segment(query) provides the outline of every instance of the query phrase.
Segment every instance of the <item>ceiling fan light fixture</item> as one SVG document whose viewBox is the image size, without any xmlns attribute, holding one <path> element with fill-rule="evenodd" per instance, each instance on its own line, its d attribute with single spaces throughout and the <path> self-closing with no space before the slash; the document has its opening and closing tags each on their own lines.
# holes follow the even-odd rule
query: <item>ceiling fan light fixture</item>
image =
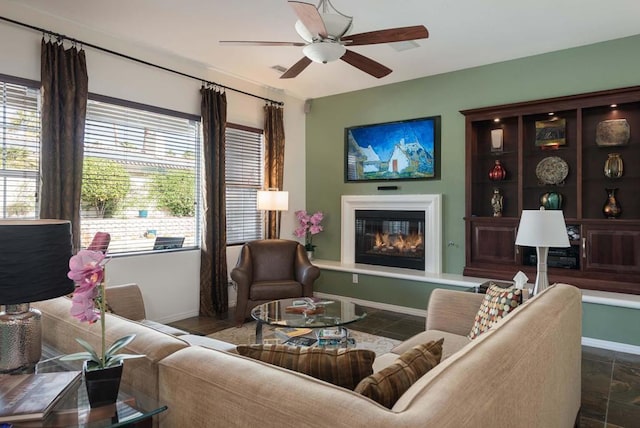
<svg viewBox="0 0 640 428">
<path fill-rule="evenodd" d="M 332 62 L 341 58 L 346 53 L 346 48 L 341 44 L 334 42 L 318 42 L 305 46 L 303 50 L 304 55 L 315 62 L 322 63 Z"/>
<path fill-rule="evenodd" d="M 326 28 L 328 37 L 329 39 L 336 40 L 345 35 L 352 27 L 352 19 L 353 18 L 335 14 L 320 14 L 321 16 Z M 318 34 L 314 34 L 308 30 L 306 26 L 299 20 L 297 20 L 294 26 L 295 30 L 301 38 L 309 43 L 321 39 Z"/>
</svg>

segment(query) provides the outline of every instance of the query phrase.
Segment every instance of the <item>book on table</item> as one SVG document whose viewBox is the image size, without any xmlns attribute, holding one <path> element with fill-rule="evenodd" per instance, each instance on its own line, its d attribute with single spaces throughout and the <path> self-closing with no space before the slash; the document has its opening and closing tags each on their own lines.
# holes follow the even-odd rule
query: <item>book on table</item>
<svg viewBox="0 0 640 428">
<path fill-rule="evenodd" d="M 0 422 L 12 422 L 36 420 L 45 418 L 54 406 L 70 391 L 79 385 L 82 375 L 80 371 L 60 372 L 14 375 L 0 375 Z"/>
<path fill-rule="evenodd" d="M 274 332 L 277 337 L 283 340 L 287 340 L 294 337 L 302 336 L 307 335 L 312 333 L 312 329 L 308 328 L 281 327 L 279 327 L 274 329 Z"/>
<path fill-rule="evenodd" d="M 309 347 L 313 345 L 317 342 L 317 339 L 312 337 L 302 336 L 296 336 L 298 337 L 293 337 L 289 339 L 284 342 L 284 345 Z"/>
</svg>

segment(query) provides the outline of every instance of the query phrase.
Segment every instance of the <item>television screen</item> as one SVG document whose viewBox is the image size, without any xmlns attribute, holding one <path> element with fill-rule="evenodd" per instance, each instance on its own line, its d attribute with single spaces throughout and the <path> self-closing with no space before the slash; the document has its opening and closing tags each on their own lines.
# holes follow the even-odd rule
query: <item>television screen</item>
<svg viewBox="0 0 640 428">
<path fill-rule="evenodd" d="M 440 170 L 440 116 L 430 117 L 345 128 L 345 182 L 425 179 L 439 178 Z"/>
</svg>

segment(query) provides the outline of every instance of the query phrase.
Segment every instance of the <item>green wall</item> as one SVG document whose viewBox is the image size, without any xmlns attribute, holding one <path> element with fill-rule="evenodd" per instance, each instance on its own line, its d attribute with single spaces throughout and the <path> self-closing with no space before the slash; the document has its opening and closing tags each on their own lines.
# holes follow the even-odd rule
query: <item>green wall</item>
<svg viewBox="0 0 640 428">
<path fill-rule="evenodd" d="M 321 210 L 325 213 L 324 232 L 314 237 L 317 259 L 340 260 L 340 196 L 344 194 L 383 194 L 376 188 L 381 183 L 345 183 L 343 168 L 344 146 L 344 127 L 391 121 L 438 115 L 442 117 L 441 150 L 442 170 L 440 180 L 405 182 L 398 182 L 400 189 L 386 194 L 441 193 L 443 197 L 443 272 L 461 274 L 464 266 L 464 152 L 464 118 L 460 110 L 630 86 L 640 85 L 640 35 L 627 38 L 428 77 L 314 100 L 306 121 L 306 206 L 309 211 Z M 345 295 L 380 302 L 404 302 L 406 306 L 424 308 L 427 297 L 434 285 L 381 278 L 370 278 L 375 287 L 353 287 L 349 274 L 323 272 L 317 291 Z M 610 340 L 606 328 L 594 328 L 602 322 L 617 318 L 621 310 L 603 306 L 602 310 L 586 312 L 584 336 Z M 615 341 L 640 345 L 640 338 L 615 334 Z M 418 50 L 399 54 L 419 55 Z M 437 58 L 425 58 L 424 61 L 437 61 Z M 634 311 L 635 316 L 640 318 L 640 311 Z M 371 78 L 363 74 L 363 79 Z"/>
</svg>

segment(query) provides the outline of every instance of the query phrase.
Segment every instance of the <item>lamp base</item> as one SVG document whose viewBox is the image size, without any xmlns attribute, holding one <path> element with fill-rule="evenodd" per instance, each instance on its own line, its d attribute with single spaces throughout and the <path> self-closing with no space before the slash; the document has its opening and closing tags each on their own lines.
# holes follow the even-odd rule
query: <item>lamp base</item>
<svg viewBox="0 0 640 428">
<path fill-rule="evenodd" d="M 41 314 L 39 310 L 30 307 L 29 303 L 23 304 L 5 305 L 5 310 L 0 312 L 0 355 L 0 374 L 13 373 L 32 372 L 41 357 Z"/>
<path fill-rule="evenodd" d="M 547 265 L 548 247 L 537 247 L 537 275 L 533 292 L 533 295 L 536 295 L 543 291 L 549 287 L 549 283 L 547 273 Z"/>
</svg>

